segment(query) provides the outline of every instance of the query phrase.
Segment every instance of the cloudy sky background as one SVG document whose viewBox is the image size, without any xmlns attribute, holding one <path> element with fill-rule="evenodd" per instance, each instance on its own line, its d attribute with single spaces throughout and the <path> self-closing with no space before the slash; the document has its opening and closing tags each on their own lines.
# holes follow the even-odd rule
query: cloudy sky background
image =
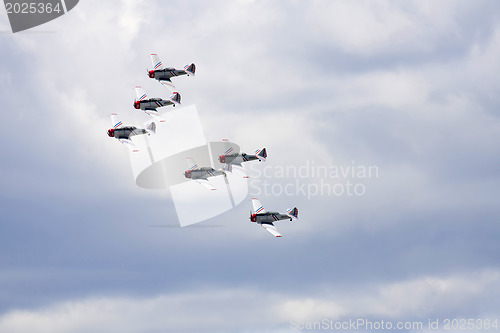
<svg viewBox="0 0 500 333">
<path fill-rule="evenodd" d="M 117 332 L 291 332 L 290 322 L 356 318 L 397 321 L 454 318 L 498 318 L 500 314 L 499 220 L 500 150 L 499 93 L 500 85 L 500 4 L 494 1 L 300 1 L 278 2 L 250 1 L 81 1 L 73 11 L 54 21 L 24 33 L 11 34 L 6 13 L 0 21 L 0 72 L 2 161 L 0 165 L 0 332 L 9 332 Z M 132 108 L 135 85 L 141 85 L 153 96 L 167 96 L 165 88 L 145 76 L 153 51 L 160 55 L 164 63 L 178 68 L 194 61 L 198 75 L 175 80 L 185 105 L 196 103 L 208 140 L 229 138 L 248 152 L 265 146 L 270 154 L 266 167 L 314 165 L 377 165 L 379 172 L 376 179 L 361 180 L 366 186 L 365 196 L 260 196 L 266 207 L 278 210 L 298 206 L 301 220 L 277 226 L 285 237 L 277 239 L 248 221 L 249 201 L 199 227 L 178 228 L 174 206 L 167 192 L 143 190 L 134 184 L 126 148 L 106 136 L 111 112 L 119 113 L 127 123 L 143 124 L 148 118 Z M 296 179 L 271 178 L 267 181 L 284 185 Z M 301 179 L 312 184 L 318 179 Z"/>
</svg>

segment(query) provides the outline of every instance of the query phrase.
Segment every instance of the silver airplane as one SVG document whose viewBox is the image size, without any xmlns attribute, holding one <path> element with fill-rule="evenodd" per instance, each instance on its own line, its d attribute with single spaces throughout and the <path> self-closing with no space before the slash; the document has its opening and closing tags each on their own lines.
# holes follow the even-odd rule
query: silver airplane
<svg viewBox="0 0 500 333">
<path fill-rule="evenodd" d="M 131 139 L 132 136 L 139 135 L 147 134 L 148 135 L 156 133 L 156 124 L 153 122 L 146 124 L 144 129 L 133 126 L 123 126 L 122 122 L 116 120 L 116 114 L 112 113 L 111 117 L 113 128 L 109 129 L 107 133 L 109 137 L 114 137 L 134 152 L 139 151 L 134 144 Z"/>
<path fill-rule="evenodd" d="M 217 176 L 222 175 L 226 176 L 226 173 L 222 170 L 217 170 L 211 167 L 199 167 L 192 158 L 185 158 L 188 165 L 188 170 L 185 171 L 184 174 L 185 177 L 194 181 L 206 187 L 211 190 L 216 190 L 216 187 L 215 187 L 209 183 L 208 178 Z"/>
<path fill-rule="evenodd" d="M 245 171 L 242 167 L 242 163 L 255 160 L 264 161 L 266 160 L 267 156 L 266 148 L 260 149 L 261 150 L 256 150 L 254 155 L 243 153 L 233 153 L 233 147 L 231 147 L 225 151 L 224 154 L 220 155 L 219 158 L 220 163 L 226 164 L 225 170 L 230 172 L 235 171 L 243 175 L 244 178 L 249 178 Z M 237 166 L 236 168 L 233 166 Z"/>
<path fill-rule="evenodd" d="M 283 237 L 277 230 L 273 223 L 273 222 L 281 220 L 287 220 L 298 219 L 298 210 L 296 207 L 292 209 L 287 210 L 286 214 L 282 214 L 278 212 L 266 212 L 264 208 L 259 199 L 253 197 L 252 201 L 253 209 L 253 214 L 251 211 L 250 220 L 251 222 L 255 222 L 259 224 L 274 236 L 277 237 Z"/>
<path fill-rule="evenodd" d="M 181 97 L 179 93 L 175 92 L 166 100 L 159 98 L 149 98 L 143 89 L 139 85 L 135 89 L 137 98 L 134 101 L 134 108 L 142 110 L 147 114 L 151 116 L 157 120 L 161 122 L 165 121 L 159 114 L 157 109 L 162 107 L 171 105 L 175 106 L 181 104 Z"/>
<path fill-rule="evenodd" d="M 195 74 L 196 67 L 194 63 L 184 66 L 184 69 L 180 70 L 174 68 L 168 67 L 164 67 L 157 54 L 151 54 L 151 59 L 154 69 L 148 71 L 148 76 L 159 81 L 163 85 L 168 87 L 173 93 L 175 88 L 175 87 L 171 81 L 172 77 L 183 75 L 190 75 L 194 76 Z"/>
</svg>

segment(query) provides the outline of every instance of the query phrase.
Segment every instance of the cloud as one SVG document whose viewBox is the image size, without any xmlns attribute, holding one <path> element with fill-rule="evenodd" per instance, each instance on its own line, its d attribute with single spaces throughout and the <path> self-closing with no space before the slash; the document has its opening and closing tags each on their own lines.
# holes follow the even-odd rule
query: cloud
<svg viewBox="0 0 500 333">
<path fill-rule="evenodd" d="M 238 289 L 230 288 L 194 291 L 182 293 L 164 294 L 151 297 L 134 298 L 126 297 L 98 297 L 68 301 L 34 310 L 13 310 L 0 317 L 0 330 L 13 333 L 24 332 L 30 328 L 37 327 L 37 332 L 102 332 L 158 332 L 166 330 L 180 332 L 196 332 L 202 327 L 205 332 L 277 332 L 288 329 L 292 323 L 320 322 L 324 319 L 340 321 L 361 318 L 390 321 L 421 320 L 426 322 L 428 318 L 440 318 L 452 313 L 458 316 L 470 314 L 471 309 L 477 315 L 492 315 L 489 302 L 483 301 L 500 292 L 497 287 L 500 276 L 499 271 L 483 271 L 477 273 L 439 277 L 432 276 L 386 284 L 365 286 L 354 293 L 341 290 L 331 290 L 318 295 L 300 296 L 247 288 Z"/>
<path fill-rule="evenodd" d="M 44 26 L 55 33 L 3 36 L 0 84 L 4 110 L 1 115 L 4 158 L 0 166 L 3 220 L 0 238 L 2 257 L 2 330 L 16 332 L 35 322 L 48 331 L 129 330 L 175 328 L 197 331 L 205 321 L 209 330 L 225 327 L 232 332 L 246 325 L 250 330 L 284 331 L 289 320 L 318 320 L 324 316 L 425 316 L 434 313 L 464 314 L 489 312 L 480 302 L 499 279 L 496 267 L 498 198 L 498 60 L 500 33 L 496 19 L 499 9 L 490 2 L 444 1 L 416 1 L 403 4 L 395 1 L 326 2 L 274 4 L 257 1 L 178 2 L 174 3 L 123 1 L 110 4 L 87 0 L 67 15 Z M 209 222 L 214 228 L 177 229 L 174 206 L 166 194 L 137 188 L 132 177 L 126 149 L 106 136 L 109 112 L 119 113 L 125 122 L 139 125 L 150 119 L 132 108 L 133 86 L 142 84 L 150 96 L 165 96 L 169 92 L 145 75 L 151 51 L 160 54 L 164 63 L 177 67 L 196 62 L 197 76 L 175 80 L 186 104 L 197 104 L 208 139 L 231 138 L 247 152 L 266 146 L 270 158 L 255 168 L 302 166 L 306 161 L 325 166 L 377 165 L 379 177 L 366 181 L 367 193 L 361 197 L 267 195 L 260 198 L 267 207 L 282 210 L 296 205 L 300 212 L 300 222 L 277 226 L 285 236 L 278 242 L 248 220 L 249 202 Z M 282 185 L 296 179 L 271 177 L 267 180 Z M 186 313 L 201 317 L 201 321 L 187 325 Z"/>
</svg>

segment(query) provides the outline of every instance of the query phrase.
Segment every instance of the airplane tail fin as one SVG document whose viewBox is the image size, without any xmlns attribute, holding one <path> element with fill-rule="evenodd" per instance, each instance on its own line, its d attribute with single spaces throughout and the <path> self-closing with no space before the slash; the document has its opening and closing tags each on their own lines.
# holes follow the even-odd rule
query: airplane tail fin
<svg viewBox="0 0 500 333">
<path fill-rule="evenodd" d="M 147 132 L 151 134 L 156 134 L 156 123 L 154 122 L 150 122 L 152 123 L 147 124 L 145 129 L 146 129 Z"/>
<path fill-rule="evenodd" d="M 267 156 L 266 148 L 262 148 L 264 149 L 258 150 L 257 149 L 256 154 L 259 159 L 259 160 L 264 161 L 266 160 Z"/>
<path fill-rule="evenodd" d="M 181 103 L 181 96 L 178 92 L 174 92 L 169 98 L 169 100 L 173 103 L 175 104 L 173 105 L 180 105 Z"/>
<path fill-rule="evenodd" d="M 298 219 L 298 210 L 295 206 L 293 209 L 289 209 L 286 214 L 287 215 L 292 218 L 294 219 Z"/>
<path fill-rule="evenodd" d="M 190 64 L 192 65 L 188 65 L 184 66 L 184 69 L 188 75 L 190 75 L 194 76 L 195 74 L 196 67 L 194 63 Z"/>
</svg>

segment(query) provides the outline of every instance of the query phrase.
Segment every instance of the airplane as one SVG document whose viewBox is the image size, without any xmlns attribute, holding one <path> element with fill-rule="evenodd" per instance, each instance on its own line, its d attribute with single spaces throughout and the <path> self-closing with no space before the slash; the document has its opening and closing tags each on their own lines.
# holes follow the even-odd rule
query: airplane
<svg viewBox="0 0 500 333">
<path fill-rule="evenodd" d="M 281 220 L 287 220 L 298 219 L 298 210 L 296 207 L 292 209 L 287 210 L 286 214 L 282 214 L 278 212 L 266 212 L 264 208 L 259 199 L 255 198 L 252 198 L 252 202 L 254 213 L 251 212 L 250 219 L 251 222 L 255 222 L 259 224 L 274 236 L 277 237 L 283 237 L 277 230 L 273 223 L 273 222 Z"/>
<path fill-rule="evenodd" d="M 267 156 L 266 148 L 261 149 L 255 151 L 255 155 L 251 155 L 244 153 L 239 154 L 237 153 L 232 153 L 234 147 L 230 147 L 230 148 L 226 150 L 224 154 L 219 156 L 219 161 L 226 164 L 225 170 L 229 172 L 235 171 L 243 176 L 243 178 L 249 178 L 242 166 L 242 163 L 255 160 L 264 161 L 266 160 Z"/>
<path fill-rule="evenodd" d="M 154 69 L 148 70 L 148 74 L 149 78 L 153 78 L 159 81 L 163 85 L 168 87 L 172 92 L 175 87 L 171 81 L 172 77 L 183 75 L 195 75 L 196 67 L 194 63 L 184 66 L 184 69 L 180 70 L 174 68 L 168 67 L 165 68 L 162 63 L 157 54 L 151 54 L 151 59 Z"/>
<path fill-rule="evenodd" d="M 226 173 L 222 170 L 217 170 L 211 167 L 199 167 L 192 158 L 185 158 L 188 165 L 188 170 L 185 171 L 184 174 L 185 177 L 194 181 L 206 187 L 211 190 L 216 190 L 216 188 L 209 183 L 208 178 L 220 175 L 226 176 Z"/>
<path fill-rule="evenodd" d="M 145 92 L 140 86 L 136 86 L 135 90 L 137 98 L 134 101 L 134 108 L 139 110 L 143 110 L 147 114 L 148 114 L 157 120 L 161 122 L 165 121 L 159 114 L 156 108 L 167 106 L 172 104 L 174 108 L 177 104 L 181 104 L 181 97 L 179 93 L 175 92 L 170 96 L 169 100 L 165 100 L 160 98 L 147 98 L 147 94 Z"/>
<path fill-rule="evenodd" d="M 113 128 L 109 129 L 107 133 L 109 137 L 113 137 L 117 139 L 126 146 L 134 152 L 139 151 L 134 144 L 131 139 L 132 136 L 139 135 L 148 134 L 148 135 L 156 133 L 156 126 L 155 122 L 153 122 L 146 124 L 144 129 L 133 126 L 123 126 L 122 121 L 116 121 L 117 114 L 112 113 L 111 117 Z"/>
</svg>

